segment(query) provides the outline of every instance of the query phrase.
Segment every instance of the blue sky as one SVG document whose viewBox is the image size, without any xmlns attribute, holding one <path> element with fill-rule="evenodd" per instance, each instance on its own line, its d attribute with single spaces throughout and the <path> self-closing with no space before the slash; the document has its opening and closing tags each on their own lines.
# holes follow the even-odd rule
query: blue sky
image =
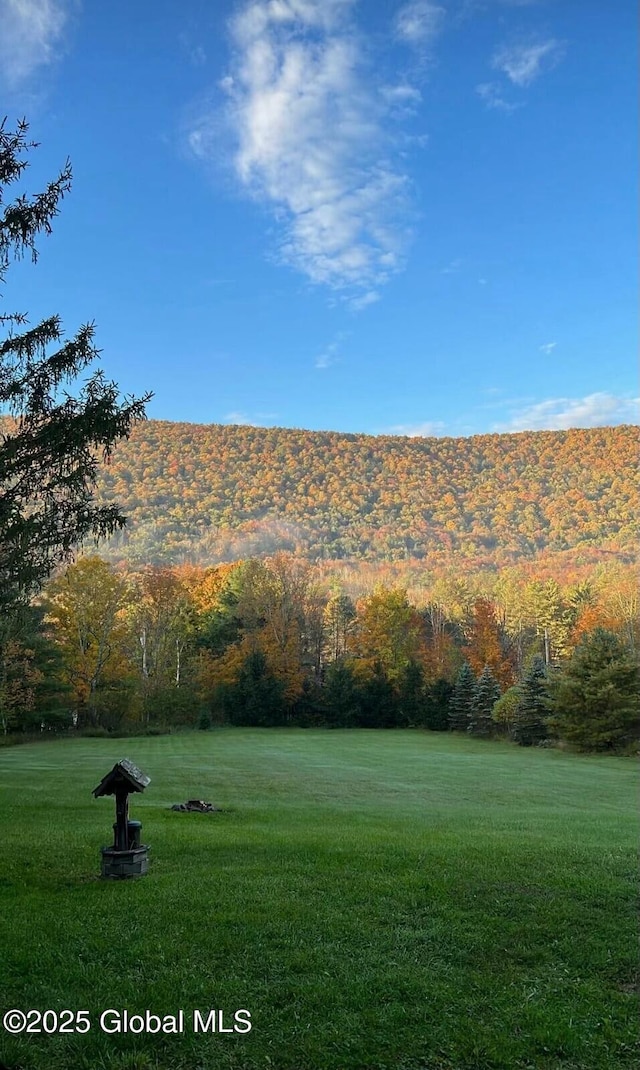
<svg viewBox="0 0 640 1070">
<path fill-rule="evenodd" d="M 24 114 L 40 147 L 32 156 L 24 187 L 36 191 L 70 156 L 75 180 L 50 237 L 41 239 L 39 263 L 12 266 L 3 293 L 3 308 L 28 312 L 30 321 L 58 312 L 68 332 L 94 319 L 105 370 L 128 394 L 154 390 L 149 416 L 179 421 L 244 423 L 370 433 L 459 435 L 516 430 L 637 422 L 635 196 L 637 178 L 635 92 L 636 6 L 633 0 L 272 0 L 232 3 L 225 0 L 109 0 L 0 0 L 0 87 L 9 125 Z"/>
</svg>

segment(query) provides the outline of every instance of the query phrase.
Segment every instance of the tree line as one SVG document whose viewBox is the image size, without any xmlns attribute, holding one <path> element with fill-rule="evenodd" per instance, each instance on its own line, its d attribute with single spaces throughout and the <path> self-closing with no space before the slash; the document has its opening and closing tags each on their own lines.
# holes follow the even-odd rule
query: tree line
<svg viewBox="0 0 640 1070">
<path fill-rule="evenodd" d="M 0 722 L 5 735 L 64 728 L 97 733 L 159 731 L 172 727 L 229 724 L 268 727 L 282 725 L 383 728 L 414 727 L 512 739 L 523 746 L 561 739 L 597 751 L 629 748 L 638 737 L 637 607 L 622 599 L 620 589 L 584 582 L 563 588 L 554 579 L 515 583 L 512 576 L 496 577 L 491 598 L 479 593 L 462 577 L 436 580 L 421 606 L 410 601 L 405 588 L 380 586 L 355 600 L 300 558 L 280 552 L 272 557 L 204 568 L 197 566 L 125 568 L 89 554 L 60 569 L 14 624 L 14 634 L 4 643 L 0 671 Z"/>
</svg>

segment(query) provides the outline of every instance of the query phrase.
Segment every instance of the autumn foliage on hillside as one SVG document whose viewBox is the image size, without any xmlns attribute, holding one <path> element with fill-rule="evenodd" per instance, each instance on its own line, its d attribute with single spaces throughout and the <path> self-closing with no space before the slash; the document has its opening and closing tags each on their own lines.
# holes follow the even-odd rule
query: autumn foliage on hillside
<svg viewBox="0 0 640 1070">
<path fill-rule="evenodd" d="M 500 567 L 544 554 L 614 554 L 626 560 L 635 548 L 637 514 L 637 427 L 485 435 L 465 438 L 410 438 L 151 421 L 136 427 L 129 441 L 119 444 L 109 465 L 101 468 L 97 499 L 119 504 L 128 518 L 127 528 L 102 552 L 113 560 L 170 565 L 186 561 L 207 564 L 288 550 L 311 560 L 414 561 L 433 567 L 455 560 L 477 567 Z"/>
</svg>

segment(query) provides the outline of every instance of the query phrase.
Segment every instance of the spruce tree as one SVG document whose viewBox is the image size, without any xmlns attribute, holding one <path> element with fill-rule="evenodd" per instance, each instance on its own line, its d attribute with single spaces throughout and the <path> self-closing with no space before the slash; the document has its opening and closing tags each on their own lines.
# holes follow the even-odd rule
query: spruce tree
<svg viewBox="0 0 640 1070">
<path fill-rule="evenodd" d="M 425 697 L 424 672 L 420 663 L 412 658 L 401 672 L 398 687 L 398 723 L 403 726 L 416 726 L 424 723 L 425 711 Z"/>
<path fill-rule="evenodd" d="M 513 723 L 513 737 L 518 744 L 525 746 L 535 745 L 547 737 L 546 718 L 548 714 L 547 680 L 544 662 L 541 656 L 535 655 L 531 667 L 525 676 L 520 686 L 520 696 L 515 711 Z"/>
<path fill-rule="evenodd" d="M 322 723 L 324 714 L 323 695 L 320 685 L 311 677 L 305 676 L 302 682 L 301 691 L 296 698 L 290 711 L 288 723 L 303 727 L 316 726 Z"/>
<path fill-rule="evenodd" d="M 361 710 L 361 700 L 360 691 L 350 662 L 340 658 L 328 666 L 322 691 L 322 704 L 326 723 L 333 727 L 351 727 L 358 723 Z"/>
<path fill-rule="evenodd" d="M 284 683 L 272 673 L 262 650 L 256 649 L 248 654 L 239 672 L 235 686 L 228 692 L 227 699 L 231 708 L 228 710 L 232 723 L 264 727 L 285 724 Z"/>
<path fill-rule="evenodd" d="M 458 731 L 467 731 L 469 725 L 472 709 L 472 703 L 476 685 L 476 679 L 469 663 L 465 660 L 457 676 L 449 705 L 449 721 L 451 730 Z"/>
<path fill-rule="evenodd" d="M 487 737 L 493 734 L 494 724 L 492 716 L 494 707 L 500 696 L 500 688 L 489 666 L 485 665 L 473 693 L 471 704 L 471 713 L 467 730 L 476 736 Z"/>
<path fill-rule="evenodd" d="M 27 330 L 18 330 L 28 322 L 23 312 L 0 313 L 0 323 L 8 327 L 8 335 L 0 344 L 0 416 L 5 415 L 0 436 L 0 610 L 12 609 L 39 588 L 57 563 L 68 557 L 77 543 L 88 534 L 101 538 L 124 526 L 125 520 L 116 505 L 96 505 L 92 499 L 100 455 L 107 460 L 115 441 L 128 435 L 134 423 L 144 417 L 144 407 L 151 395 L 119 401 L 117 385 L 106 380 L 101 369 L 93 372 L 75 398 L 63 390 L 98 358 L 92 323 L 81 327 L 73 338 L 65 339 L 60 319 L 56 314 Z M 37 261 L 36 239 L 39 233 L 49 234 L 61 200 L 70 189 L 72 173 L 69 161 L 44 191 L 31 197 L 24 194 L 5 204 L 5 190 L 20 179 L 28 163 L 24 155 L 37 144 L 27 140 L 28 123 L 21 121 L 13 132 L 0 123 L 0 283 L 12 261 L 29 253 L 33 262 Z"/>
<path fill-rule="evenodd" d="M 425 705 L 423 723 L 426 728 L 433 731 L 447 731 L 449 727 L 449 707 L 454 688 L 452 684 L 445 678 L 439 678 L 426 688 L 424 701 Z"/>
<path fill-rule="evenodd" d="M 639 693 L 639 668 L 634 658 L 615 634 L 602 628 L 597 628 L 583 638 L 564 671 L 558 678 L 552 692 L 552 725 L 562 739 L 575 743 L 582 749 L 605 750 L 620 748 L 640 739 Z"/>
<path fill-rule="evenodd" d="M 381 661 L 376 661 L 373 668 L 373 673 L 362 681 L 360 688 L 361 702 L 360 726 L 372 728 L 388 728 L 398 726 L 398 708 L 397 695 Z"/>
</svg>

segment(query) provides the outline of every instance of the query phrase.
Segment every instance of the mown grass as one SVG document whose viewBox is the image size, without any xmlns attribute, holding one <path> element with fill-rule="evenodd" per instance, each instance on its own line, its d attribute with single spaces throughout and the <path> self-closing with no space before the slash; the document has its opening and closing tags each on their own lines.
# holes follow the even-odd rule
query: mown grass
<svg viewBox="0 0 640 1070">
<path fill-rule="evenodd" d="M 0 751 L 0 1008 L 89 1009 L 94 1025 L 87 1036 L 0 1036 L 0 1063 L 12 1070 L 258 1070 L 620 1070 L 637 1066 L 637 953 L 635 920 L 636 770 L 632 759 L 594 758 L 419 732 L 228 730 L 125 741 L 82 740 L 17 747 Z M 109 840 L 113 800 L 94 800 L 90 792 L 117 757 L 130 756 L 153 778 L 148 791 L 131 805 L 153 850 L 150 874 L 139 881 L 99 881 L 99 847 Z M 106 1036 L 98 1027 L 99 1012 L 109 1007 L 166 1014 L 210 1008 L 251 1011 L 253 1027 L 248 1035 Z M 169 805 L 190 797 L 206 798 L 226 811 L 212 815 L 173 813 Z"/>
</svg>

